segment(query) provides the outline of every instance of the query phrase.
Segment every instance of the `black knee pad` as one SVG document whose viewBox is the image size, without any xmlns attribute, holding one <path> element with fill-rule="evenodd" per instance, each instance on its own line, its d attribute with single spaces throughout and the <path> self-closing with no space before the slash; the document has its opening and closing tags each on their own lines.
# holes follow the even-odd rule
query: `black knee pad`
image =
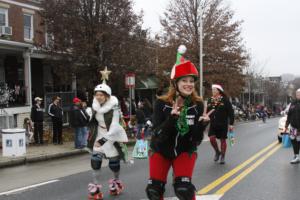
<svg viewBox="0 0 300 200">
<path fill-rule="evenodd" d="M 109 168 L 114 172 L 119 172 L 120 170 L 120 160 L 118 159 L 111 160 L 110 158 L 109 163 Z"/>
<path fill-rule="evenodd" d="M 178 200 L 192 200 L 195 195 L 195 192 L 196 190 L 189 177 L 176 177 L 174 183 L 174 188 L 176 196 L 180 199 Z"/>
<path fill-rule="evenodd" d="M 162 197 L 165 190 L 165 183 L 161 181 L 157 180 L 149 179 L 148 184 L 146 190 L 147 198 L 148 196 L 149 200 L 161 200 L 161 196 Z"/>
<path fill-rule="evenodd" d="M 100 154 L 93 154 L 91 158 L 91 165 L 92 169 L 96 170 L 100 170 L 101 169 L 102 161 L 102 157 L 104 157 Z"/>
</svg>

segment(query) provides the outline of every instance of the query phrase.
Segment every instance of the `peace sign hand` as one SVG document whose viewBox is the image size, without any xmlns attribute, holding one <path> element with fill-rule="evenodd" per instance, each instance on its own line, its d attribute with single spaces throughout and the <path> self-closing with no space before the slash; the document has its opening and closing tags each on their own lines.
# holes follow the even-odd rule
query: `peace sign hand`
<svg viewBox="0 0 300 200">
<path fill-rule="evenodd" d="M 174 103 L 173 101 L 172 112 L 171 110 L 171 115 L 175 115 L 179 116 L 180 112 L 178 105 L 177 98 Z"/>
</svg>

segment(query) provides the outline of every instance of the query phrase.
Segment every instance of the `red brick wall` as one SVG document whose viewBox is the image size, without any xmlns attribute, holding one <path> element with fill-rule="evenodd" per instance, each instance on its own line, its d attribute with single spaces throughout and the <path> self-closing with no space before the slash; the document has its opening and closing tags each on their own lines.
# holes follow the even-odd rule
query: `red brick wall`
<svg viewBox="0 0 300 200">
<path fill-rule="evenodd" d="M 9 26 L 13 27 L 12 28 L 12 35 L 11 39 L 12 41 L 23 42 L 27 42 L 25 41 L 24 40 L 24 36 L 23 17 L 23 13 L 22 9 L 23 7 L 17 5 L 11 4 L 9 4 L 0 0 L 0 3 L 2 3 L 10 5 L 8 9 Z M 33 11 L 34 11 L 33 17 L 34 31 L 34 43 L 37 44 L 45 44 L 45 38 L 44 27 L 40 25 L 42 20 L 38 10 L 32 10 Z M 30 5 L 38 6 L 38 4 L 31 3 L 27 3 L 30 1 L 22 0 L 16 0 L 16 2 L 25 3 L 29 4 Z M 30 8 L 26 8 L 24 9 L 31 10 L 31 9 Z"/>
</svg>

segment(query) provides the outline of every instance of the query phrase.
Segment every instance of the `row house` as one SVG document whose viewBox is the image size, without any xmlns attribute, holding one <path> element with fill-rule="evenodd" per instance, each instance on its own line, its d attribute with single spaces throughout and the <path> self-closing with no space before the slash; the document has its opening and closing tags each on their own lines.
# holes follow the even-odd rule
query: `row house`
<svg viewBox="0 0 300 200">
<path fill-rule="evenodd" d="M 39 13 L 41 9 L 40 0 L 0 0 L 0 91 L 2 91 L 2 99 L 3 97 L 3 88 L 9 88 L 12 99 L 6 104 L 1 103 L 0 108 L 10 115 L 14 115 L 16 127 L 21 127 L 23 122 L 24 117 L 28 117 L 30 112 L 34 97 L 38 96 L 43 97 L 49 102 L 50 98 L 47 99 L 47 93 L 55 92 L 53 85 L 54 85 L 52 69 L 43 62 L 47 55 L 42 51 L 40 47 L 47 44 L 47 35 L 45 31 L 45 27 L 41 26 L 42 19 Z"/>
</svg>

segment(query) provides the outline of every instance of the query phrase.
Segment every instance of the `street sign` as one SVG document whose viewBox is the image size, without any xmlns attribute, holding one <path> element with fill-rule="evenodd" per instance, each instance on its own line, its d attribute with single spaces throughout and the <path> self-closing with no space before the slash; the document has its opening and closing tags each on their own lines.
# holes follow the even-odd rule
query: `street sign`
<svg viewBox="0 0 300 200">
<path fill-rule="evenodd" d="M 135 74 L 133 73 L 127 73 L 125 77 L 125 84 L 127 88 L 134 88 L 135 86 Z"/>
</svg>

